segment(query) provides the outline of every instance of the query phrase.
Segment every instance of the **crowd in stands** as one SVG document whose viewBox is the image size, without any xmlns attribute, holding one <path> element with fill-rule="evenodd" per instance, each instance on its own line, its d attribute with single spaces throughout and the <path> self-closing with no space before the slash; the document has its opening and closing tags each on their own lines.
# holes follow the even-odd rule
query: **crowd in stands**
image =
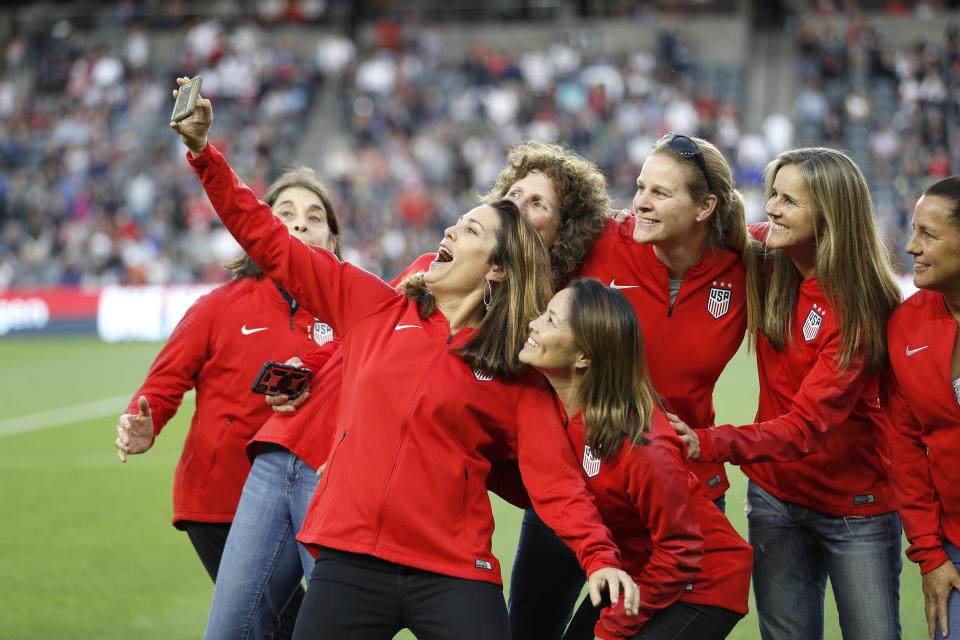
<svg viewBox="0 0 960 640">
<path fill-rule="evenodd" d="M 956 126 L 960 93 L 960 25 L 946 21 L 937 22 L 928 40 L 897 49 L 888 46 L 880 23 L 859 11 L 841 16 L 832 10 L 810 19 L 800 21 L 795 31 L 797 76 L 802 87 L 797 96 L 793 115 L 799 145 L 818 144 L 847 150 L 860 166 L 870 184 L 877 216 L 891 247 L 902 249 L 909 234 L 910 219 L 917 196 L 925 187 L 960 170 L 960 132 Z M 936 19 L 937 7 L 921 2 L 915 10 Z M 900 3 L 891 3 L 888 14 L 909 10 Z M 909 262 L 901 252 L 900 260 Z"/>
<path fill-rule="evenodd" d="M 448 45 L 443 31 L 401 22 L 381 22 L 374 43 L 304 29 L 305 38 L 274 38 L 277 15 L 193 19 L 174 29 L 129 15 L 114 16 L 120 38 L 102 38 L 103 26 L 39 17 L 5 43 L 0 80 L 0 287 L 69 284 L 220 282 L 229 276 L 219 265 L 235 256 L 238 248 L 221 227 L 166 123 L 173 103 L 170 93 L 176 75 L 203 75 L 203 94 L 215 100 L 219 131 L 232 133 L 215 141 L 247 183 L 260 192 L 293 158 L 304 156 L 314 109 L 325 108 L 331 142 L 315 166 L 328 184 L 344 228 L 344 258 L 391 278 L 420 254 L 432 250 L 439 231 L 489 189 L 509 146 L 528 138 L 561 141 L 599 164 L 607 173 L 616 206 L 628 207 L 641 163 L 655 140 L 669 130 L 710 138 L 732 160 L 752 218 L 762 217 L 759 173 L 770 158 L 791 145 L 821 144 L 849 150 L 872 186 L 878 215 L 892 247 L 902 247 L 914 200 L 925 185 L 957 170 L 957 72 L 960 68 L 960 29 L 944 20 L 930 42 L 895 51 L 885 45 L 883 30 L 863 14 L 795 22 L 797 93 L 793 114 L 770 114 L 760 131 L 743 130 L 748 67 L 718 67 L 703 59 L 674 16 L 646 13 L 633 19 L 655 22 L 658 35 L 651 48 L 613 57 L 596 54 L 589 38 L 558 39 L 545 48 L 523 45 L 507 52 L 477 45 L 461 51 Z M 158 35 L 176 40 L 174 56 L 156 55 Z"/>
</svg>

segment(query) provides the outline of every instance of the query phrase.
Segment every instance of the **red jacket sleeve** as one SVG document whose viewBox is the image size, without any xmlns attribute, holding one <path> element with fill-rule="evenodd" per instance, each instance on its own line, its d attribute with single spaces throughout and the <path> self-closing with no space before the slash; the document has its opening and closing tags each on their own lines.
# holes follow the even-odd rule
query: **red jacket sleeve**
<svg viewBox="0 0 960 640">
<path fill-rule="evenodd" d="M 325 365 L 332 355 L 340 346 L 339 340 L 333 339 L 321 345 L 317 346 L 307 353 L 302 357 L 303 367 L 309 369 L 314 376 Z"/>
<path fill-rule="evenodd" d="M 636 449 L 622 452 L 630 459 L 624 470 L 625 489 L 650 532 L 653 548 L 641 572 L 633 577 L 640 590 L 640 608 L 637 616 L 627 616 L 622 601 L 614 608 L 605 608 L 595 628 L 595 635 L 612 640 L 631 637 L 659 610 L 673 603 L 701 569 L 704 550 L 704 540 L 697 514 L 693 506 L 692 495 L 679 439 L 665 435 L 655 435 L 643 451 Z"/>
<path fill-rule="evenodd" d="M 380 309 L 378 301 L 391 302 L 397 297 L 394 289 L 378 278 L 348 263 L 341 263 L 332 252 L 307 245 L 289 233 L 284 224 L 274 216 L 270 207 L 258 199 L 253 191 L 239 180 L 222 155 L 211 143 L 194 159 L 188 151 L 186 156 L 200 178 L 210 201 L 227 228 L 249 255 L 271 280 L 279 285 L 303 307 L 318 317 L 328 319 L 338 335 L 346 332 L 355 322 Z"/>
<path fill-rule="evenodd" d="M 601 519 L 592 494 L 587 487 L 582 471 L 566 438 L 552 394 L 543 387 L 529 387 L 519 394 L 517 413 L 518 434 L 517 451 L 522 478 L 537 513 L 576 554 L 581 566 L 588 576 L 602 567 L 620 568 L 620 554 L 612 539 L 612 535 Z"/>
<path fill-rule="evenodd" d="M 898 509 L 906 536 L 911 544 L 905 553 L 910 560 L 919 564 L 922 573 L 927 573 L 947 562 L 948 558 L 943 547 L 944 533 L 941 527 L 941 502 L 931 477 L 926 445 L 922 439 L 922 429 L 899 390 L 899 386 L 892 369 L 888 369 L 881 379 L 881 395 L 888 422 L 887 434 L 892 456 L 892 478 L 897 495 Z"/>
<path fill-rule="evenodd" d="M 839 371 L 834 359 L 838 337 L 832 343 L 820 352 L 816 363 L 805 377 L 801 386 L 793 398 L 790 412 L 768 421 L 737 427 L 727 425 L 698 430 L 701 450 L 699 460 L 739 464 L 769 461 L 794 461 L 823 449 L 836 429 L 846 421 L 858 403 L 865 389 L 875 378 L 866 372 L 862 358 L 854 357 L 845 371 Z"/>
<path fill-rule="evenodd" d="M 147 396 L 152 414 L 154 438 L 176 413 L 184 394 L 195 386 L 196 378 L 207 359 L 210 333 L 214 318 L 222 308 L 216 291 L 202 296 L 191 305 L 173 330 L 165 345 L 153 362 L 142 385 L 134 395 L 127 409 L 127 413 L 138 414 L 138 399 L 142 394 Z"/>
</svg>

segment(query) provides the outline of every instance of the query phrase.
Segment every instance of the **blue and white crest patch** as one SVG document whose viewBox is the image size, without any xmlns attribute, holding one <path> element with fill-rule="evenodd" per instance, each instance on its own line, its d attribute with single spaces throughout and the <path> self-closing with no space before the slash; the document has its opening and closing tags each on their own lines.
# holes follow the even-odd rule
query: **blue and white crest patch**
<svg viewBox="0 0 960 640">
<path fill-rule="evenodd" d="M 595 457 L 591 448 L 589 445 L 584 445 L 584 453 L 582 465 L 587 477 L 594 477 L 599 473 L 601 465 L 601 457 Z"/>
<path fill-rule="evenodd" d="M 811 309 L 806 319 L 802 328 L 803 335 L 806 342 L 813 340 L 817 335 L 822 324 L 823 320 L 823 316 L 815 309 Z"/>
<path fill-rule="evenodd" d="M 326 343 L 333 339 L 334 335 L 333 329 L 327 324 L 318 320 L 315 320 L 312 327 L 312 339 L 318 346 Z"/>
<path fill-rule="evenodd" d="M 711 287 L 709 291 L 707 309 L 710 314 L 714 319 L 718 319 L 728 313 L 732 294 L 731 289 L 716 287 Z"/>
<path fill-rule="evenodd" d="M 486 374 L 482 372 L 478 369 L 473 370 L 475 377 L 478 381 L 489 381 L 494 378 L 494 374 Z"/>
</svg>

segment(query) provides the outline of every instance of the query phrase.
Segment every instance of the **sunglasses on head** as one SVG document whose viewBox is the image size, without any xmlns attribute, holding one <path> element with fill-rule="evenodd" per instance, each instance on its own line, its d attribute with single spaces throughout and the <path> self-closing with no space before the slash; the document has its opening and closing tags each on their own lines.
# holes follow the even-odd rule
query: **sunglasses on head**
<svg viewBox="0 0 960 640">
<path fill-rule="evenodd" d="M 701 150 L 694 140 L 687 136 L 671 132 L 665 135 L 661 140 L 670 137 L 668 148 L 679 155 L 685 158 L 693 158 L 697 165 L 701 170 L 708 185 L 708 189 L 712 189 L 710 177 L 703 154 Z"/>
</svg>

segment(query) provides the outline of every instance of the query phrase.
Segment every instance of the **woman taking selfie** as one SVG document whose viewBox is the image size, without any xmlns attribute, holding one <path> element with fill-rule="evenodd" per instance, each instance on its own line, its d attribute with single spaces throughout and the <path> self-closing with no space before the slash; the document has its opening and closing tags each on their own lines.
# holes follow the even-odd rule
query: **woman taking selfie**
<svg viewBox="0 0 960 640">
<path fill-rule="evenodd" d="M 306 308 L 327 314 L 342 337 L 344 372 L 337 440 L 299 538 L 319 555 L 293 637 L 349 637 L 390 638 L 404 626 L 422 637 L 506 638 L 508 631 L 497 560 L 490 551 L 493 522 L 485 481 L 492 462 L 516 457 L 535 505 L 574 549 L 588 574 L 592 599 L 599 602 L 601 588 L 608 587 L 615 603 L 622 587 L 628 611 L 636 611 L 637 590 L 628 576 L 619 569 L 618 553 L 598 515 L 569 449 L 556 443 L 557 415 L 548 387 L 517 361 L 525 325 L 550 293 L 547 254 L 539 234 L 509 200 L 474 208 L 447 230 L 429 270 L 405 282 L 399 290 L 330 254 L 270 234 L 268 211 L 238 179 L 205 137 L 213 118 L 209 101 L 200 99 L 196 113 L 171 127 L 180 134 L 212 203 L 227 227 L 270 277 L 290 289 Z"/>
<path fill-rule="evenodd" d="M 313 569 L 313 557 L 296 541 L 313 493 L 300 490 L 300 485 L 317 486 L 316 470 L 323 467 L 333 445 L 343 373 L 342 354 L 337 344 L 329 343 L 302 358 L 303 365 L 314 372 L 310 391 L 294 399 L 282 395 L 267 397 L 277 413 L 266 422 L 247 448 L 254 459 L 236 514 L 240 525 L 231 528 L 212 603 L 205 636 L 208 640 L 227 640 L 238 637 L 271 638 L 287 601 Z M 560 145 L 531 141 L 513 147 L 507 154 L 507 163 L 484 200 L 492 203 L 504 197 L 514 202 L 526 218 L 533 223 L 549 248 L 553 285 L 565 282 L 603 226 L 610 209 L 605 179 L 596 166 Z M 419 258 L 390 284 L 397 286 L 408 276 L 427 269 L 435 254 Z M 513 476 L 515 463 L 496 466 L 511 473 L 494 472 L 494 477 Z M 584 579 L 574 556 L 573 564 L 578 573 L 577 594 Z"/>
</svg>

